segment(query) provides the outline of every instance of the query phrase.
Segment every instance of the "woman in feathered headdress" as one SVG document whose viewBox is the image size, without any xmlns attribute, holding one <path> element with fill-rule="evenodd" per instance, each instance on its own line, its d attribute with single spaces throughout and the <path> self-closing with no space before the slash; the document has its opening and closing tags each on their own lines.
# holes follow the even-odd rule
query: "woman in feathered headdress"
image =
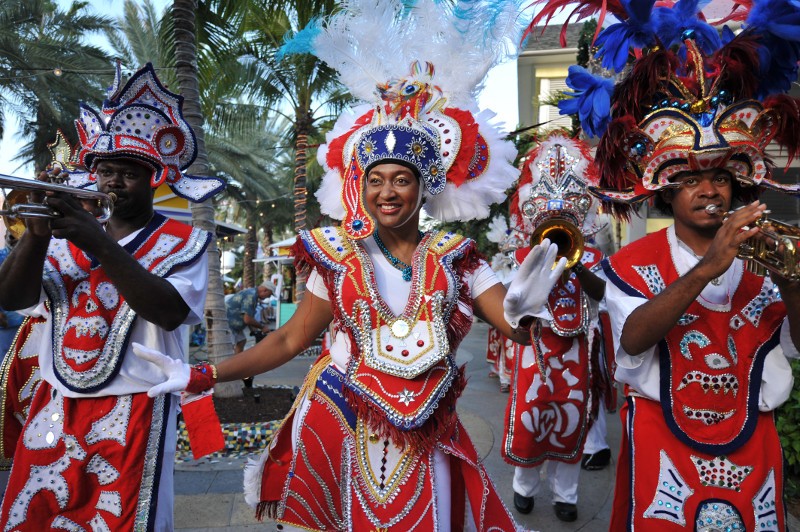
<svg viewBox="0 0 800 532">
<path fill-rule="evenodd" d="M 781 447 L 771 411 L 789 398 L 793 376 L 784 356 L 798 356 L 800 321 L 800 284 L 774 272 L 766 278 L 751 272 L 737 255 L 740 245 L 759 236 L 754 224 L 764 213 L 765 206 L 754 200 L 722 219 L 734 202 L 752 200 L 763 188 L 798 194 L 800 186 L 777 182 L 766 148 L 772 141 L 784 147 L 790 163 L 800 151 L 798 99 L 783 94 L 797 78 L 800 53 L 800 4 L 790 0 L 755 0 L 727 17 L 745 20 L 740 34 L 710 26 L 701 12 L 706 3 L 695 1 L 665 2 L 622 0 L 607 4 L 620 21 L 602 30 L 595 43 L 604 68 L 628 71 L 616 85 L 573 66 L 568 83 L 575 91 L 575 99 L 562 105 L 579 113 L 585 131 L 601 136 L 596 156 L 602 180 L 595 192 L 619 216 L 626 217 L 634 204 L 652 198 L 674 216 L 674 225 L 625 246 L 603 265 L 609 280 L 606 295 L 614 336 L 617 380 L 626 384 L 630 395 L 622 413 L 624 428 L 611 530 L 709 530 L 786 530 Z M 585 1 L 577 9 L 591 11 L 593 2 Z M 553 1 L 544 11 L 559 7 Z"/>
<path fill-rule="evenodd" d="M 340 226 L 301 232 L 294 250 L 298 267 L 309 271 L 308 291 L 290 321 L 255 347 L 205 372 L 222 380 L 233 380 L 267 371 L 294 357 L 333 321 L 331 347 L 312 367 L 294 409 L 259 461 L 250 465 L 245 474 L 246 500 L 282 523 L 314 530 L 444 530 L 462 528 L 467 498 L 476 529 L 514 530 L 516 525 L 495 491 L 454 407 L 464 385 L 463 369 L 455 365 L 455 350 L 470 328 L 474 313 L 521 343 L 529 337 L 527 331 L 513 328 L 541 307 L 544 298 L 531 283 L 537 273 L 559 276 L 563 265 L 552 269 L 554 250 L 531 255 L 508 295 L 470 239 L 449 232 L 419 230 L 421 210 L 438 220 L 465 220 L 488 216 L 490 203 L 502 201 L 519 173 L 512 164 L 516 149 L 489 123 L 490 113 L 476 111 L 475 91 L 486 72 L 505 52 L 506 37 L 516 40 L 518 6 L 513 2 L 414 2 L 361 0 L 347 2 L 322 25 L 307 30 L 312 52 L 337 69 L 344 84 L 366 104 L 339 118 L 318 156 L 327 172 L 318 195 L 324 212 L 343 221 Z M 187 388 L 196 391 L 214 383 L 200 372 L 181 369 L 159 392 Z"/>
</svg>

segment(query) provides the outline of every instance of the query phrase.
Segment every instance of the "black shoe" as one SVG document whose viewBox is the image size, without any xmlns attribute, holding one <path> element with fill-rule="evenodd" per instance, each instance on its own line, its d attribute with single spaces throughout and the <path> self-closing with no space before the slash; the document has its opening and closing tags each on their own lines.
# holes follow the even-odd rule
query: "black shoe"
<svg viewBox="0 0 800 532">
<path fill-rule="evenodd" d="M 557 518 L 562 521 L 567 522 L 572 522 L 577 520 L 578 514 L 576 505 L 574 504 L 560 502 L 556 502 L 554 506 L 555 513 Z"/>
<path fill-rule="evenodd" d="M 246 388 L 252 388 L 253 386 L 254 377 L 243 378 L 242 381 L 243 383 Z"/>
<path fill-rule="evenodd" d="M 534 497 L 526 497 L 514 492 L 514 506 L 517 511 L 522 514 L 530 514 L 534 508 Z"/>
<path fill-rule="evenodd" d="M 582 459 L 581 466 L 584 470 L 591 471 L 601 470 L 609 465 L 611 457 L 610 449 L 604 449 L 592 454 L 584 455 Z"/>
</svg>

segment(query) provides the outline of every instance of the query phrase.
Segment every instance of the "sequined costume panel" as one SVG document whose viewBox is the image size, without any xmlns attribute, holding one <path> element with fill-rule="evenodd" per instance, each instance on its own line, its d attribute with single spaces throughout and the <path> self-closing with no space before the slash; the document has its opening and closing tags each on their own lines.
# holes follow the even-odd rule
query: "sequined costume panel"
<svg viewBox="0 0 800 532">
<path fill-rule="evenodd" d="M 26 317 L 19 329 L 12 345 L 0 366 L 0 446 L 1 468 L 9 470 L 24 422 L 27 417 L 34 392 L 41 379 L 36 338 L 40 335 L 46 333 L 46 320 L 42 318 Z"/>
<path fill-rule="evenodd" d="M 543 371 L 537 363 L 533 348 L 515 344 L 515 364 L 512 379 L 513 384 L 507 407 L 505 430 L 501 451 L 505 460 L 515 466 L 530 467 L 537 466 L 547 459 L 573 463 L 579 460 L 590 422 L 591 405 L 589 352 L 585 337 L 565 337 L 557 335 L 550 328 L 543 328 L 540 335 L 537 348 L 541 350 L 544 363 Z"/>
<path fill-rule="evenodd" d="M 708 307 L 699 298 L 690 305 L 684 315 L 659 345 L 661 401 L 666 422 L 675 436 L 694 449 L 714 454 L 727 454 L 746 442 L 757 423 L 759 393 L 764 360 L 768 352 L 778 344 L 780 331 L 786 311 L 779 294 L 766 279 L 745 272 L 731 295 L 729 305 Z M 609 280 L 630 293 L 639 293 L 648 298 L 678 279 L 679 275 L 672 261 L 666 229 L 643 238 L 627 247 L 628 252 L 611 256 L 607 270 Z"/>
<path fill-rule="evenodd" d="M 567 278 L 559 280 L 550 292 L 547 305 L 553 319 L 544 326 L 536 328 L 532 337 L 533 345 L 528 347 L 515 344 L 511 392 L 506 410 L 506 421 L 501 452 L 505 460 L 514 466 L 535 467 L 547 459 L 573 463 L 579 460 L 589 427 L 593 405 L 591 382 L 590 342 L 595 326 L 590 317 L 588 296 L 583 291 L 575 274 L 571 273 Z M 585 267 L 590 268 L 597 264 L 602 257 L 600 251 L 587 247 L 582 258 Z M 521 262 L 531 248 L 522 248 L 516 251 L 516 259 Z"/>
<path fill-rule="evenodd" d="M 2 526 L 4 531 L 39 531 L 52 529 L 63 523 L 73 523 L 85 530 L 144 530 L 151 529 L 157 506 L 156 502 L 170 398 L 166 395 L 152 400 L 145 394 L 79 399 L 64 397 L 44 381 L 37 389 L 18 445 L 25 451 L 16 453 L 2 508 Z"/>
<path fill-rule="evenodd" d="M 656 402 L 642 397 L 630 397 L 622 410 L 624 437 L 619 463 L 627 466 L 618 469 L 618 479 L 612 518 L 611 530 L 651 531 L 683 531 L 688 529 L 706 532 L 720 530 L 785 531 L 785 510 L 779 487 L 783 484 L 782 451 L 771 413 L 758 413 L 756 427 L 748 441 L 733 452 L 722 455 L 691 451 L 665 427 L 660 405 Z"/>
<path fill-rule="evenodd" d="M 442 232 L 425 234 L 414 254 L 410 298 L 400 315 L 394 314 L 378 293 L 373 264 L 360 242 L 347 240 L 340 228 L 321 228 L 299 235 L 333 295 L 335 327 L 348 332 L 357 351 L 351 355 L 346 372 L 346 388 L 364 410 L 361 414 L 372 420 L 386 420 L 395 429 L 396 438 L 406 431 L 420 429 L 435 414 L 440 403 L 451 390 L 458 373 L 452 354 L 453 349 L 468 332 L 471 321 L 457 307 L 461 284 L 459 260 L 474 253 L 474 243 L 458 235 Z"/>
<path fill-rule="evenodd" d="M 48 250 L 43 285 L 49 301 L 53 318 L 54 371 L 59 381 L 69 389 L 78 392 L 93 392 L 101 389 L 117 375 L 136 315 L 96 260 L 66 240 L 53 239 Z M 140 234 L 124 247 L 145 269 L 158 276 L 165 277 L 177 267 L 194 262 L 204 251 L 210 239 L 210 234 L 164 217 L 157 212 Z"/>
</svg>

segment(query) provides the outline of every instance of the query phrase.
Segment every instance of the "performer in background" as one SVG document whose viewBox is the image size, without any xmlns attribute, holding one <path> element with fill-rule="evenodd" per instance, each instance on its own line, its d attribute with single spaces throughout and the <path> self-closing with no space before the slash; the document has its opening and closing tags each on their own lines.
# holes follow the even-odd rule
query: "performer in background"
<svg viewBox="0 0 800 532">
<path fill-rule="evenodd" d="M 487 337 L 487 362 L 490 366 L 489 377 L 498 379 L 500 393 L 509 393 L 513 361 L 514 343 L 493 327 L 489 327 Z M 506 220 L 503 216 L 498 215 L 490 222 L 486 240 L 497 244 L 500 249 L 491 259 L 490 264 L 499 281 L 507 287 L 511 280 L 515 264 L 510 253 L 513 248 L 508 248 L 509 237 L 511 233 Z"/>
<path fill-rule="evenodd" d="M 583 109 L 583 128 L 601 136 L 596 156 L 603 186 L 595 191 L 623 218 L 634 204 L 651 198 L 674 217 L 674 225 L 625 246 L 603 265 L 608 281 L 606 297 L 614 338 L 617 380 L 627 385 L 628 398 L 622 413 L 624 427 L 611 530 L 785 530 L 782 453 L 772 411 L 790 396 L 793 379 L 786 357 L 797 357 L 800 334 L 800 284 L 777 272 L 759 276 L 737 257 L 741 246 L 761 242 L 778 254 L 783 250 L 755 227 L 767 207 L 752 199 L 764 188 L 799 194 L 800 186 L 779 184 L 765 151 L 770 142 L 781 144 L 790 161 L 800 152 L 798 100 L 784 94 L 798 77 L 800 6 L 793 2 L 761 1 L 742 13 L 744 31 L 735 36 L 727 28 L 720 32 L 682 2 L 673 8 L 640 6 L 631 14 L 614 5 L 618 22 L 601 31 L 597 41 L 604 68 L 629 71 L 617 85 L 573 67 L 568 82 L 577 97 L 563 106 Z M 632 67 L 625 65 L 631 47 L 637 57 Z"/>
<path fill-rule="evenodd" d="M 197 178 L 182 173 L 194 160 L 196 149 L 193 132 L 182 116 L 182 97 L 165 90 L 148 64 L 122 86 L 119 70 L 100 113 L 84 105 L 76 125 L 81 139 L 76 162 L 89 172 L 69 175 L 73 186 L 95 183 L 99 191 L 116 195 L 113 214 L 104 226 L 69 194 L 48 195 L 45 202 L 60 215 L 49 220 L 28 220 L 26 232 L 0 269 L 0 306 L 21 309 L 47 332 L 34 335 L 42 380 L 35 392 L 16 447 L 12 469 L 2 507 L 2 524 L 5 530 L 170 530 L 173 526 L 173 470 L 177 405 L 170 396 L 148 397 L 145 392 L 162 378 L 158 369 L 130 354 L 133 341 L 164 351 L 182 361 L 186 359 L 187 331 L 180 325 L 197 323 L 202 319 L 207 279 L 206 248 L 211 234 L 165 218 L 153 210 L 154 189 L 165 181 L 176 194 L 192 201 L 204 201 L 225 186 L 219 179 Z"/>
<path fill-rule="evenodd" d="M 598 250 L 584 245 L 585 236 L 596 232 L 597 203 L 587 191 L 587 185 L 597 184 L 597 176 L 587 144 L 556 131 L 546 137 L 522 158 L 522 175 L 511 203 L 512 237 L 521 245 L 513 255 L 520 264 L 529 253 L 541 251 L 542 243 L 530 248 L 531 237 L 541 231 L 561 243 L 560 254 L 573 258 L 575 263 L 570 272 L 550 286 L 547 304 L 538 315 L 530 345 L 515 345 L 512 387 L 506 414 L 505 432 L 501 451 L 506 461 L 516 467 L 513 481 L 515 509 L 526 515 L 533 510 L 535 496 L 541 489 L 541 466 L 547 462 L 547 479 L 553 494 L 554 510 L 558 519 L 569 522 L 577 519 L 578 482 L 584 443 L 593 419 L 598 413 L 599 401 L 592 388 L 592 359 L 600 355 L 598 329 L 597 306 L 603 295 L 605 283 L 590 271 L 598 267 L 602 256 Z M 548 280 L 542 278 L 539 283 L 544 286 Z"/>
</svg>

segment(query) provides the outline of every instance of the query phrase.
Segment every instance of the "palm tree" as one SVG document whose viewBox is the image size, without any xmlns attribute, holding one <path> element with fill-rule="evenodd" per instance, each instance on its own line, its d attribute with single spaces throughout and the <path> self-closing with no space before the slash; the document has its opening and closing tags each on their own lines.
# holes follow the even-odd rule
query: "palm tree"
<svg viewBox="0 0 800 532">
<path fill-rule="evenodd" d="M 219 106 L 217 114 L 220 123 L 234 123 L 244 126 L 236 129 L 228 128 L 221 131 L 211 130 L 209 146 L 209 158 L 214 161 L 213 165 L 215 174 L 228 180 L 229 184 L 225 194 L 234 200 L 244 216 L 243 222 L 248 231 L 245 238 L 245 251 L 243 259 L 243 287 L 251 287 L 256 285 L 254 260 L 258 245 L 257 234 L 259 227 L 263 227 L 271 244 L 271 232 L 277 228 L 291 227 L 290 211 L 274 209 L 273 204 L 285 202 L 292 183 L 291 167 L 286 164 L 288 152 L 282 138 L 286 125 L 283 120 L 277 120 L 265 114 L 263 108 L 240 105 L 236 106 Z M 233 112 L 246 112 L 251 117 L 237 120 L 218 116 L 218 114 Z"/>
<path fill-rule="evenodd" d="M 93 94 L 106 86 L 100 82 L 100 74 L 107 73 L 106 80 L 112 73 L 108 57 L 100 48 L 87 44 L 84 39 L 87 35 L 114 24 L 108 18 L 86 14 L 86 2 L 75 2 L 66 10 L 60 9 L 54 2 L 46 0 L 3 0 L 0 4 L 0 137 L 6 132 L 6 118 L 14 114 L 21 124 L 21 137 L 29 139 L 15 159 L 22 164 L 33 162 L 41 168 L 51 159 L 45 145 L 54 139 L 56 130 L 60 129 L 71 138 L 74 133 L 73 121 L 78 113 L 78 102 L 88 94 Z"/>
<path fill-rule="evenodd" d="M 288 56 L 279 61 L 275 54 L 286 38 L 290 38 L 317 17 L 331 13 L 337 5 L 333 0 L 255 0 L 251 5 L 251 9 L 244 18 L 245 45 L 243 49 L 242 59 L 255 66 L 263 82 L 254 86 L 257 91 L 256 96 L 270 106 L 271 110 L 281 115 L 292 124 L 290 139 L 294 144 L 295 162 L 293 195 L 294 203 L 294 229 L 298 232 L 307 228 L 307 151 L 309 147 L 309 139 L 320 140 L 319 122 L 328 119 L 348 102 L 349 98 L 338 83 L 335 71 L 310 54 Z M 297 296 L 301 296 L 304 286 L 304 279 L 298 279 Z"/>
<path fill-rule="evenodd" d="M 194 175 L 208 175 L 209 169 L 205 145 L 204 128 L 204 120 L 200 105 L 200 95 L 198 77 L 195 20 L 196 0 L 174 0 L 172 18 L 174 26 L 176 75 L 180 91 L 184 98 L 184 116 L 195 131 L 197 143 L 197 158 L 187 172 Z M 220 253 L 214 238 L 208 248 L 209 284 L 205 309 L 209 343 L 209 357 L 212 363 L 218 363 L 232 355 L 232 340 L 227 321 L 223 284 L 220 269 Z M 210 232 L 215 233 L 214 208 L 210 199 L 204 202 L 192 204 L 192 216 L 194 225 Z M 236 383 L 218 383 L 216 390 L 221 397 L 233 397 L 241 394 L 241 387 Z"/>
</svg>

